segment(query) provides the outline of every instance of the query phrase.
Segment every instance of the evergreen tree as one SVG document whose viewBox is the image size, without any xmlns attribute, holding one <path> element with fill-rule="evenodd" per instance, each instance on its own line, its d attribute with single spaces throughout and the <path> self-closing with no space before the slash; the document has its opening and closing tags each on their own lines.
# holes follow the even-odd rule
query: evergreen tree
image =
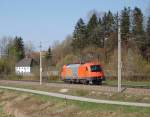
<svg viewBox="0 0 150 117">
<path fill-rule="evenodd" d="M 15 62 L 21 60 L 23 57 L 24 59 L 25 54 L 24 49 L 23 39 L 20 37 L 15 37 L 8 45 L 7 52 L 8 50 L 8 56 L 11 60 Z"/>
<path fill-rule="evenodd" d="M 129 38 L 130 30 L 130 8 L 126 8 L 126 6 L 123 11 L 122 9 L 121 16 L 121 36 L 123 41 L 127 42 L 128 38 Z"/>
<path fill-rule="evenodd" d="M 89 43 L 94 46 L 103 48 L 104 46 L 104 40 L 103 33 L 101 25 L 98 25 L 93 31 L 91 35 L 90 34 L 88 38 L 93 39 L 91 41 L 93 42 Z"/>
<path fill-rule="evenodd" d="M 95 13 L 94 13 L 90 19 L 87 25 L 87 27 L 88 33 L 92 33 L 95 28 L 97 27 L 98 23 L 98 19 Z"/>
<path fill-rule="evenodd" d="M 52 58 L 52 54 L 51 47 L 49 47 L 47 52 L 46 53 L 45 58 L 48 60 Z"/>
<path fill-rule="evenodd" d="M 107 18 L 106 29 L 107 29 L 109 33 L 113 31 L 114 18 L 112 13 L 111 12 L 110 10 L 107 14 Z"/>
<path fill-rule="evenodd" d="M 96 29 L 97 37 L 98 37 L 97 40 L 97 44 L 96 42 L 97 47 L 99 47 L 103 48 L 104 46 L 104 34 L 103 29 L 102 20 L 103 19 L 99 18 L 98 25 Z"/>
<path fill-rule="evenodd" d="M 90 19 L 87 25 L 88 41 L 88 44 L 92 45 L 96 45 L 93 43 L 96 42 L 97 38 L 96 40 L 97 37 L 94 36 L 97 36 L 93 33 L 96 33 L 94 31 L 98 29 L 96 29 L 98 25 L 98 19 L 95 13 L 94 13 Z"/>
<path fill-rule="evenodd" d="M 14 46 L 16 59 L 18 61 L 22 59 L 22 57 L 23 59 L 25 55 L 24 48 L 23 39 L 20 37 L 15 37 L 14 42 Z"/>
<path fill-rule="evenodd" d="M 133 27 L 132 31 L 133 29 L 133 33 L 135 36 L 139 35 L 143 35 L 144 30 L 143 27 L 143 16 L 142 12 L 140 8 L 135 7 L 133 11 Z"/>
<path fill-rule="evenodd" d="M 45 58 L 48 65 L 50 65 L 52 60 L 52 52 L 51 47 L 49 47 L 46 53 Z"/>
<path fill-rule="evenodd" d="M 144 49 L 145 51 L 145 47 L 144 47 L 146 43 L 143 42 L 146 42 L 145 39 L 143 25 L 143 14 L 140 8 L 135 7 L 133 11 L 133 29 L 132 29 L 134 37 L 136 40 L 137 44 L 139 47 L 139 49 L 143 51 Z"/>
<path fill-rule="evenodd" d="M 106 46 L 106 44 L 108 40 L 106 42 L 105 39 L 108 38 L 106 39 L 111 39 L 111 41 L 113 41 L 115 40 L 111 38 L 111 34 L 112 36 L 113 34 L 115 30 L 114 31 L 114 26 L 115 20 L 113 14 L 112 15 L 111 11 L 107 11 L 109 12 L 107 14 L 106 12 L 102 18 L 102 23 L 103 37 L 103 46 L 107 47 Z M 104 42 L 105 40 L 105 43 Z"/>
<path fill-rule="evenodd" d="M 103 31 L 109 33 L 113 31 L 114 17 L 112 13 L 110 12 L 112 11 L 108 11 L 108 13 L 105 13 L 102 19 L 102 21 Z"/>
<path fill-rule="evenodd" d="M 118 13 L 114 15 L 114 21 L 113 28 L 113 32 L 117 32 L 118 30 Z"/>
<path fill-rule="evenodd" d="M 147 44 L 150 49 L 150 16 L 148 19 L 146 32 L 147 34 Z"/>
<path fill-rule="evenodd" d="M 103 31 L 106 32 L 107 30 L 107 13 L 105 13 L 102 19 L 102 23 Z"/>
<path fill-rule="evenodd" d="M 75 27 L 75 29 L 73 33 L 73 38 L 72 45 L 74 49 L 82 49 L 86 46 L 87 42 L 86 38 L 87 36 L 86 26 L 83 20 L 80 18 L 77 23 Z"/>
<path fill-rule="evenodd" d="M 135 7 L 133 11 L 133 27 L 132 32 L 133 30 L 133 35 L 140 50 L 142 55 L 144 56 L 146 55 L 144 55 L 146 50 L 146 44 L 147 46 L 146 41 L 146 40 L 143 27 L 143 14 L 140 8 Z"/>
<path fill-rule="evenodd" d="M 149 61 L 150 63 L 150 17 L 149 17 L 147 22 L 146 35 L 146 40 L 147 38 L 146 43 L 146 55 L 147 61 Z"/>
</svg>

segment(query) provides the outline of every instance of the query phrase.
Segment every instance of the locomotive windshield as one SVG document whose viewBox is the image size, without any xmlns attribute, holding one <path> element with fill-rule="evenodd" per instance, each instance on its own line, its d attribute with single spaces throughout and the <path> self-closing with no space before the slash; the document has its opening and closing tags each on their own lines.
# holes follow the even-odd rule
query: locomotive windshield
<svg viewBox="0 0 150 117">
<path fill-rule="evenodd" d="M 91 68 L 91 72 L 98 72 L 102 71 L 101 66 L 99 65 L 92 65 Z"/>
</svg>

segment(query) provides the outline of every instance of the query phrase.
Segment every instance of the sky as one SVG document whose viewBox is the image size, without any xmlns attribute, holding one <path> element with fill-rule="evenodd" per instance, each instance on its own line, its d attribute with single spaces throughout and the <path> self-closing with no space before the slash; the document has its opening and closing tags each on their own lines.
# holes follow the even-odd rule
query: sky
<svg viewBox="0 0 150 117">
<path fill-rule="evenodd" d="M 53 44 L 54 41 L 59 40 L 60 42 L 65 39 L 68 35 L 71 35 L 74 29 L 74 27 L 79 18 L 83 18 L 85 20 L 89 19 L 88 18 L 88 13 L 93 10 L 95 10 L 99 12 L 104 12 L 110 10 L 114 13 L 118 12 L 116 11 L 120 11 L 126 6 L 131 6 L 129 7 L 133 8 L 136 6 L 142 9 L 142 13 L 143 12 L 145 16 L 147 12 L 148 14 L 148 10 L 150 7 L 150 0 L 0 0 L 0 38 L 6 37 L 11 36 L 9 37 L 21 36 L 23 39 L 25 43 L 31 42 L 34 46 L 34 47 L 37 51 L 40 43 L 41 42 L 44 50 L 45 49 L 46 49 Z"/>
</svg>

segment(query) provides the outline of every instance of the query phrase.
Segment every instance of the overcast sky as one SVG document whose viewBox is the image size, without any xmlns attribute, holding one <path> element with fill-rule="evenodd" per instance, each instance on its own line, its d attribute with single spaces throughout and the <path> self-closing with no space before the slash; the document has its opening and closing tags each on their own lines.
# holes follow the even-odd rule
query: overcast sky
<svg viewBox="0 0 150 117">
<path fill-rule="evenodd" d="M 34 45 L 37 50 L 40 42 L 41 41 L 43 45 L 44 50 L 45 48 L 46 50 L 48 46 L 52 44 L 54 40 L 60 40 L 60 41 L 64 40 L 67 35 L 72 34 L 75 25 L 79 18 L 81 17 L 85 20 L 87 20 L 88 14 L 88 12 L 95 9 L 99 12 L 102 12 L 110 10 L 114 13 L 121 10 L 126 6 L 131 6 L 129 7 L 134 8 L 136 6 L 142 9 L 142 10 L 144 14 L 148 13 L 148 9 L 150 6 L 150 0 L 0 0 L 0 38 L 1 38 L 5 36 L 10 36 L 12 37 L 17 36 L 21 36 L 24 40 L 26 42 L 31 41 Z"/>
</svg>

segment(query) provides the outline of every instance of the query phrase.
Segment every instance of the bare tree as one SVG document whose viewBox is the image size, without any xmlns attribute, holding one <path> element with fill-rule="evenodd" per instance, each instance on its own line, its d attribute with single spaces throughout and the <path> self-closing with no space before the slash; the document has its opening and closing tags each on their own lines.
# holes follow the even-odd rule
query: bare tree
<svg viewBox="0 0 150 117">
<path fill-rule="evenodd" d="M 8 54 L 7 49 L 8 51 L 8 47 L 12 40 L 12 38 L 10 37 L 3 37 L 1 38 L 0 39 L 0 55 L 4 55 Z"/>
<path fill-rule="evenodd" d="M 30 55 L 32 51 L 33 52 L 34 51 L 34 47 L 31 41 L 29 41 L 25 43 L 25 55 Z"/>
</svg>

